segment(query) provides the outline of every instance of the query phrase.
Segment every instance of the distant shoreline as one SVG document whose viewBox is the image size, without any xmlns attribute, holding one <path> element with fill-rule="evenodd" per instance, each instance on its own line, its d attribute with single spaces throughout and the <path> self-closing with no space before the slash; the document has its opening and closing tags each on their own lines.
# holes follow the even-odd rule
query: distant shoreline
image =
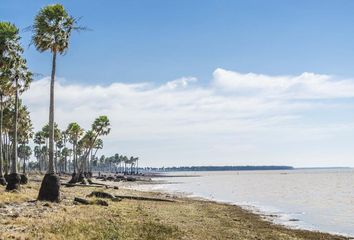
<svg viewBox="0 0 354 240">
<path fill-rule="evenodd" d="M 290 166 L 191 166 L 189 167 L 176 167 L 160 168 L 156 168 L 140 169 L 139 171 L 143 172 L 143 173 L 148 175 L 151 174 L 161 174 L 171 172 L 187 172 L 210 171 L 268 171 L 285 170 L 283 171 L 292 170 L 334 170 L 338 169 L 342 170 L 345 169 L 349 170 L 354 169 L 354 168 L 348 167 L 312 167 L 298 168 Z"/>
<path fill-rule="evenodd" d="M 291 166 L 279 166 L 273 165 L 275 166 L 186 166 L 176 167 L 156 168 L 149 168 L 149 171 L 164 172 L 168 172 L 187 171 L 246 171 L 267 170 L 292 170 L 295 168 Z"/>
</svg>

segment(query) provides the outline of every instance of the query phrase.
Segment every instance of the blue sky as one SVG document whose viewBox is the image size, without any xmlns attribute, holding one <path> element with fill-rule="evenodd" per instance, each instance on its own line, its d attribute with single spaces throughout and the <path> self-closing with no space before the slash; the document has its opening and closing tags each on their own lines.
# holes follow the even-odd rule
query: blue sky
<svg viewBox="0 0 354 240">
<path fill-rule="evenodd" d="M 63 129 L 70 121 L 77 121 L 87 129 L 97 114 L 108 114 L 113 124 L 112 134 L 105 139 L 105 154 L 121 153 L 137 155 L 143 159 L 142 164 L 158 166 L 185 165 L 261 165 L 279 164 L 299 166 L 354 166 L 354 100 L 354 1 L 302 1 L 298 0 L 238 1 L 115 1 L 111 0 L 99 1 L 76 0 L 72 1 L 60 1 L 73 16 L 82 17 L 80 24 L 93 30 L 73 34 L 68 54 L 58 59 L 58 76 L 56 120 Z M 35 127 L 39 128 L 46 122 L 47 108 L 48 77 L 51 69 L 50 54 L 39 54 L 33 46 L 29 47 L 31 32 L 22 32 L 22 43 L 26 46 L 25 53 L 30 68 L 33 72 L 41 74 L 23 98 L 30 108 Z M 3 0 L 0 6 L 0 20 L 14 22 L 21 30 L 30 25 L 39 9 L 53 1 L 35 1 Z"/>
<path fill-rule="evenodd" d="M 98 82 L 109 83 L 117 80 L 127 82 L 154 81 L 163 81 L 183 76 L 195 76 L 204 81 L 208 81 L 212 73 L 218 66 L 243 72 L 260 72 L 266 74 L 297 74 L 307 71 L 353 77 L 354 47 L 354 16 L 352 12 L 354 1 L 291 1 L 272 0 L 266 1 L 207 1 L 117 1 L 113 0 L 95 1 L 75 0 L 77 1 L 57 1 L 64 4 L 73 16 L 82 17 L 81 24 L 94 30 L 73 35 L 71 49 L 62 61 L 58 69 L 60 75 L 71 79 L 71 81 L 93 83 Z M 3 0 L 0 7 L 1 19 L 13 22 L 23 29 L 31 23 L 39 8 L 54 1 L 33 1 Z M 31 69 L 37 73 L 49 74 L 48 61 L 49 57 L 45 54 L 38 54 L 32 46 L 26 51 Z M 28 45 L 30 33 L 23 33 L 23 43 Z"/>
</svg>

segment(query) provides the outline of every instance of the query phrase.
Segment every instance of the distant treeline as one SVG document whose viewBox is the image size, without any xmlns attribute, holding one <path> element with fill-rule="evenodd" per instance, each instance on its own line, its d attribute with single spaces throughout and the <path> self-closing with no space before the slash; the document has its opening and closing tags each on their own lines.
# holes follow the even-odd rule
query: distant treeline
<svg viewBox="0 0 354 240">
<path fill-rule="evenodd" d="M 291 166 L 185 166 L 183 167 L 176 167 L 156 168 L 150 168 L 150 170 L 155 171 L 242 171 L 263 170 L 290 170 L 295 169 Z"/>
</svg>

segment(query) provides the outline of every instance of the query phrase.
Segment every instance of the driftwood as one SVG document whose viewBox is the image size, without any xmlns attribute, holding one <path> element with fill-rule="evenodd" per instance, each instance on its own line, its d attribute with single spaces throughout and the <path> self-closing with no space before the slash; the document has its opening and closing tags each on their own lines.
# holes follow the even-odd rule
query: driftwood
<svg viewBox="0 0 354 240">
<path fill-rule="evenodd" d="M 106 192 L 100 191 L 94 191 L 90 194 L 86 196 L 88 197 L 92 197 L 103 198 L 111 199 L 113 201 L 120 201 L 123 199 L 137 200 L 150 201 L 170 202 L 176 202 L 173 200 L 160 198 L 156 198 L 137 196 L 119 195 L 114 195 Z"/>
<path fill-rule="evenodd" d="M 137 200 L 148 201 L 152 201 L 169 202 L 175 202 L 174 200 L 159 198 L 144 197 L 138 196 L 119 195 L 115 195 L 115 197 L 123 199 Z"/>
<path fill-rule="evenodd" d="M 92 181 L 92 180 L 90 181 L 93 183 L 90 183 L 90 185 L 95 185 L 106 186 L 110 186 L 108 185 L 103 183 L 99 183 L 93 182 Z"/>
<path fill-rule="evenodd" d="M 61 183 L 61 185 L 68 187 L 76 187 L 74 186 L 81 187 L 103 187 L 103 185 L 95 184 L 90 185 L 80 184 L 65 183 Z"/>
<path fill-rule="evenodd" d="M 93 201 L 93 204 L 104 206 L 108 206 L 108 202 L 107 202 L 103 200 L 98 200 L 100 199 Z"/>
<path fill-rule="evenodd" d="M 90 201 L 86 199 L 75 197 L 74 199 L 74 203 L 77 203 L 85 205 L 93 205 L 108 206 L 108 203 L 106 201 L 98 199 L 99 200 Z"/>
<path fill-rule="evenodd" d="M 82 198 L 75 197 L 74 200 L 74 202 L 81 203 L 79 204 L 89 205 L 90 203 L 90 201 Z"/>
<path fill-rule="evenodd" d="M 92 193 L 87 196 L 90 197 L 105 198 L 112 199 L 110 200 L 115 201 L 117 202 L 122 200 L 122 199 L 113 195 L 112 194 L 100 191 L 93 191 Z"/>
</svg>

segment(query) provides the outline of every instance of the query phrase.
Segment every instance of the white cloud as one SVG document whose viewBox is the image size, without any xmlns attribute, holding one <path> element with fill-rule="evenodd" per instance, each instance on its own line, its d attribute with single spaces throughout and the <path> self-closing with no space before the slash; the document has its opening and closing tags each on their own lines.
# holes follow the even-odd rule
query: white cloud
<svg viewBox="0 0 354 240">
<path fill-rule="evenodd" d="M 297 76 L 271 76 L 260 74 L 251 73 L 243 74 L 218 68 L 213 72 L 215 86 L 228 91 L 236 91 L 241 93 L 262 94 L 270 97 L 302 99 L 331 98 L 343 98 L 354 97 L 354 80 L 339 80 L 334 78 L 333 76 L 317 74 L 305 72 Z"/>
<path fill-rule="evenodd" d="M 65 128 L 69 122 L 76 121 L 87 129 L 97 116 L 104 114 L 109 116 L 112 124 L 112 132 L 105 140 L 105 154 L 120 153 L 138 155 L 149 165 L 236 164 L 270 164 L 279 163 L 280 159 L 286 159 L 283 164 L 305 164 L 300 161 L 291 162 L 292 158 L 276 149 L 280 147 L 287 148 L 291 143 L 302 141 L 304 145 L 315 139 L 325 145 L 340 132 L 350 132 L 354 127 L 347 121 L 341 121 L 334 119 L 311 120 L 314 113 L 317 117 L 325 115 L 334 110 L 341 116 L 345 110 L 338 110 L 337 106 L 344 106 L 341 102 L 328 103 L 317 100 L 322 98 L 338 99 L 354 97 L 354 81 L 336 79 L 332 76 L 309 73 L 304 73 L 298 76 L 269 76 L 251 73 L 243 74 L 216 68 L 213 81 L 207 86 L 202 87 L 194 77 L 185 77 L 156 86 L 148 83 L 128 84 L 116 82 L 108 86 L 71 84 L 66 81 L 58 81 L 55 88 L 56 112 L 55 118 L 61 128 Z M 48 120 L 49 77 L 34 82 L 29 90 L 23 96 L 24 101 L 29 107 L 35 127 L 39 130 Z M 273 142 L 274 152 L 270 153 L 268 147 Z M 307 133 L 312 135 L 308 140 L 304 139 Z M 333 127 L 339 125 L 344 127 L 339 128 Z M 303 149 L 301 143 L 298 148 Z M 267 157 L 263 156 L 266 151 Z"/>
</svg>

